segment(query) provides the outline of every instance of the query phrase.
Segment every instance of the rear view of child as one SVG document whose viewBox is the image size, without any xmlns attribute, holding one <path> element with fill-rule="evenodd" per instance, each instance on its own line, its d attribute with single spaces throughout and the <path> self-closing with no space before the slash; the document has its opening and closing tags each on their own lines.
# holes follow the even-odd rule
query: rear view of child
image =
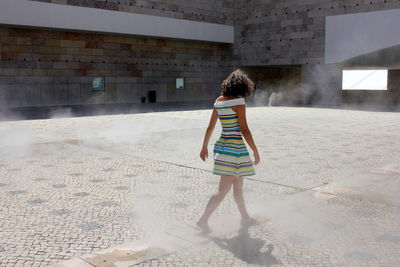
<svg viewBox="0 0 400 267">
<path fill-rule="evenodd" d="M 250 217 L 246 208 L 242 190 L 243 184 L 243 176 L 255 175 L 254 165 L 258 164 L 260 160 L 259 154 L 246 121 L 246 107 L 244 98 L 250 96 L 254 88 L 254 84 L 247 75 L 246 73 L 239 69 L 237 69 L 230 74 L 222 83 L 222 91 L 220 96 L 216 99 L 208 127 L 205 134 L 200 156 L 203 161 L 208 157 L 208 151 L 207 147 L 218 118 L 222 127 L 222 132 L 220 137 L 216 142 L 214 146 L 214 164 L 213 173 L 221 176 L 218 190 L 209 200 L 203 214 L 197 223 L 197 226 L 206 231 L 210 231 L 208 224 L 208 219 L 224 198 L 233 185 L 233 190 L 234 198 L 242 218 L 242 225 L 254 224 L 256 220 Z M 243 136 L 253 152 L 254 158 L 254 162 L 251 161 L 250 155 L 243 140 Z"/>
</svg>

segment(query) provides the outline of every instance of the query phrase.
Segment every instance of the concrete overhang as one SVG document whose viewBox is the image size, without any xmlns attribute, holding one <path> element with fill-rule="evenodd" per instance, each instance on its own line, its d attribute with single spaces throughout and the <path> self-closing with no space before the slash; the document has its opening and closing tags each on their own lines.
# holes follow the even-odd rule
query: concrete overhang
<svg viewBox="0 0 400 267">
<path fill-rule="evenodd" d="M 390 47 L 359 56 L 341 62 L 341 65 L 347 68 L 378 69 L 400 69 L 400 45 Z"/>
<path fill-rule="evenodd" d="M 349 59 L 376 51 L 395 46 L 400 44 L 400 9 L 391 9 L 389 10 L 368 12 L 333 16 L 326 16 L 326 23 L 325 46 L 325 64 L 338 63 Z"/>
<path fill-rule="evenodd" d="M 135 36 L 146 36 L 160 38 L 166 38 L 190 40 L 232 44 L 234 40 L 234 26 L 227 25 L 172 18 L 157 16 L 101 9 L 59 4 L 39 2 L 26 0 L 0 0 L 0 24 L 68 30 L 73 30 L 106 33 L 134 35 Z"/>
</svg>

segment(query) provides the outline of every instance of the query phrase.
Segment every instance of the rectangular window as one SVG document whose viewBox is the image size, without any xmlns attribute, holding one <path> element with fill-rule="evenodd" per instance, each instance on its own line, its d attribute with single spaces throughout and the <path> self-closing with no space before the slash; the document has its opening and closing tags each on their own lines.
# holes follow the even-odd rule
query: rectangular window
<svg viewBox="0 0 400 267">
<path fill-rule="evenodd" d="M 342 86 L 342 90 L 387 90 L 388 78 L 388 70 L 343 70 Z"/>
<path fill-rule="evenodd" d="M 184 78 L 176 78 L 176 89 L 179 90 L 184 89 Z"/>
<path fill-rule="evenodd" d="M 93 78 L 92 89 L 94 91 L 104 91 L 104 77 L 95 77 Z"/>
</svg>

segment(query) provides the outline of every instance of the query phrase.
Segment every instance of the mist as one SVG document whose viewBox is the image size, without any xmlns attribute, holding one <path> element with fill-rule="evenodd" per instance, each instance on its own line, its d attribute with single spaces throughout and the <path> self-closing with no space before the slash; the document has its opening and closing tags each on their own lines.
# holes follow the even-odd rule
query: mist
<svg viewBox="0 0 400 267">
<path fill-rule="evenodd" d="M 313 64 L 303 65 L 297 68 L 293 67 L 247 67 L 244 69 L 256 83 L 254 95 L 249 99 L 249 103 L 255 106 L 301 106 L 312 107 L 352 109 L 376 111 L 389 111 L 398 112 L 400 109 L 400 89 L 399 85 L 400 77 L 400 73 L 389 59 L 388 64 L 382 63 L 382 58 L 389 58 L 387 50 L 382 50 L 369 55 L 359 57 L 335 64 Z M 342 71 L 345 69 L 388 69 L 388 90 L 342 90 Z"/>
</svg>

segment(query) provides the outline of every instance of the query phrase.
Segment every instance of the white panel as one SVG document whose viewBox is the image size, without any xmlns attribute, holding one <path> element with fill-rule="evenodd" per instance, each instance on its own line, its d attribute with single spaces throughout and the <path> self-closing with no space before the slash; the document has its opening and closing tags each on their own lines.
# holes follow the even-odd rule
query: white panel
<svg viewBox="0 0 400 267">
<path fill-rule="evenodd" d="M 342 89 L 345 90 L 387 90 L 388 74 L 388 70 L 343 70 L 343 74 Z"/>
<path fill-rule="evenodd" d="M 125 34 L 182 39 L 226 43 L 233 43 L 233 39 L 234 33 L 233 26 L 164 17 L 115 11 L 93 8 L 47 3 L 25 0 L 0 0 L 0 24 L 40 27 L 76 30 Z"/>
<path fill-rule="evenodd" d="M 400 9 L 393 9 L 389 10 L 333 16 L 326 17 L 325 53 L 325 63 L 338 63 L 350 58 L 358 56 L 400 44 Z"/>
</svg>

